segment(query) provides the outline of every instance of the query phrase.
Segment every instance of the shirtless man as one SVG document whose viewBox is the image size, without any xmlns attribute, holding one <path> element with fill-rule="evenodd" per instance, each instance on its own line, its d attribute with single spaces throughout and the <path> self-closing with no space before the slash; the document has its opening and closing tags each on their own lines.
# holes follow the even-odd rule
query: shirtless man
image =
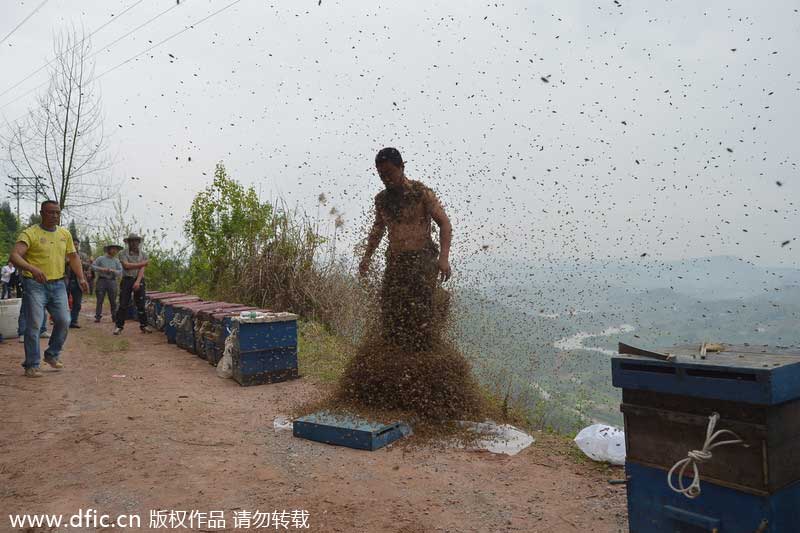
<svg viewBox="0 0 800 533">
<path fill-rule="evenodd" d="M 384 339 L 408 350 L 421 351 L 430 349 L 434 324 L 433 296 L 438 274 L 443 282 L 451 278 L 449 256 L 452 234 L 452 226 L 442 206 L 433 191 L 420 182 L 410 180 L 405 176 L 402 155 L 394 148 L 384 148 L 376 155 L 376 169 L 386 189 L 375 196 L 375 219 L 369 234 L 365 254 L 359 266 L 359 274 L 364 277 L 369 269 L 371 258 L 388 228 L 388 243 L 381 295 L 381 314 Z M 439 229 L 440 252 L 431 236 L 431 220 L 435 221 Z"/>
</svg>

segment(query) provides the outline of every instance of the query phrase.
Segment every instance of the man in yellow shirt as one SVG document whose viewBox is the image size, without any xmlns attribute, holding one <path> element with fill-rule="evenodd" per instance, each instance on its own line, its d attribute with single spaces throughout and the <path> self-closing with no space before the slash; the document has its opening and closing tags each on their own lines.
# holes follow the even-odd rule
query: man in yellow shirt
<svg viewBox="0 0 800 533">
<path fill-rule="evenodd" d="M 70 318 L 64 273 L 65 260 L 69 262 L 70 267 L 77 277 L 79 285 L 84 292 L 88 292 L 88 285 L 85 279 L 80 258 L 76 251 L 70 232 L 59 225 L 61 210 L 57 202 L 49 200 L 41 203 L 41 223 L 25 229 L 20 235 L 11 254 L 11 260 L 23 273 L 23 306 L 26 315 L 24 374 L 29 377 L 41 377 L 39 366 L 41 357 L 39 343 L 40 329 L 46 308 L 53 319 L 54 325 L 47 349 L 44 354 L 44 361 L 56 369 L 64 368 L 59 356 L 67 336 Z"/>
</svg>

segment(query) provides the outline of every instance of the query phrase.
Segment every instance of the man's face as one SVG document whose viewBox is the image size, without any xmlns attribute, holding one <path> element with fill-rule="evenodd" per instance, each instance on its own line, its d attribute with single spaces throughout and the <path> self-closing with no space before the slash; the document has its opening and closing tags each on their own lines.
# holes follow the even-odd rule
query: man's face
<svg viewBox="0 0 800 533">
<path fill-rule="evenodd" d="M 45 206 L 41 209 L 40 213 L 42 220 L 42 225 L 46 227 L 50 227 L 58 225 L 60 221 L 60 216 L 61 212 L 60 207 L 56 204 L 45 204 Z"/>
<path fill-rule="evenodd" d="M 112 258 L 116 256 L 119 251 L 119 249 L 115 247 L 114 248 L 110 248 L 107 250 L 107 254 Z"/>
<path fill-rule="evenodd" d="M 136 240 L 129 240 L 128 243 L 129 249 L 133 252 L 138 252 L 140 245 L 140 241 Z"/>
<path fill-rule="evenodd" d="M 388 161 L 381 161 L 376 164 L 377 171 L 381 180 L 387 189 L 398 189 L 403 185 L 404 171 L 404 166 L 402 165 L 398 166 Z"/>
</svg>

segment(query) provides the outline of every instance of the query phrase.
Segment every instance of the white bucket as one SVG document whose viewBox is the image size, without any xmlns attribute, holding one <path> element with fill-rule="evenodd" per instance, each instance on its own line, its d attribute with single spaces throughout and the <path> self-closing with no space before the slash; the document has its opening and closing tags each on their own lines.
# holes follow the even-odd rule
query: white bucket
<svg viewBox="0 0 800 533">
<path fill-rule="evenodd" d="M 0 300 L 0 334 L 4 339 L 15 337 L 17 337 L 18 327 L 18 321 L 20 313 L 22 298 L 12 298 L 10 299 Z"/>
</svg>

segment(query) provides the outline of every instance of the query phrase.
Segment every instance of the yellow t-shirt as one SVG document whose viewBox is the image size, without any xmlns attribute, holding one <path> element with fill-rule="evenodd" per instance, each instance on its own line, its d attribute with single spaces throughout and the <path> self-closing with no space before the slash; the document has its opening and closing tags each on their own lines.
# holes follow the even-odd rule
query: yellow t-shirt
<svg viewBox="0 0 800 533">
<path fill-rule="evenodd" d="M 43 271 L 49 281 L 64 278 L 65 268 L 66 255 L 76 251 L 70 231 L 58 225 L 54 231 L 47 231 L 37 224 L 22 231 L 16 242 L 24 242 L 28 247 L 25 257 L 27 262 Z M 24 271 L 23 276 L 32 277 L 29 271 Z"/>
</svg>

